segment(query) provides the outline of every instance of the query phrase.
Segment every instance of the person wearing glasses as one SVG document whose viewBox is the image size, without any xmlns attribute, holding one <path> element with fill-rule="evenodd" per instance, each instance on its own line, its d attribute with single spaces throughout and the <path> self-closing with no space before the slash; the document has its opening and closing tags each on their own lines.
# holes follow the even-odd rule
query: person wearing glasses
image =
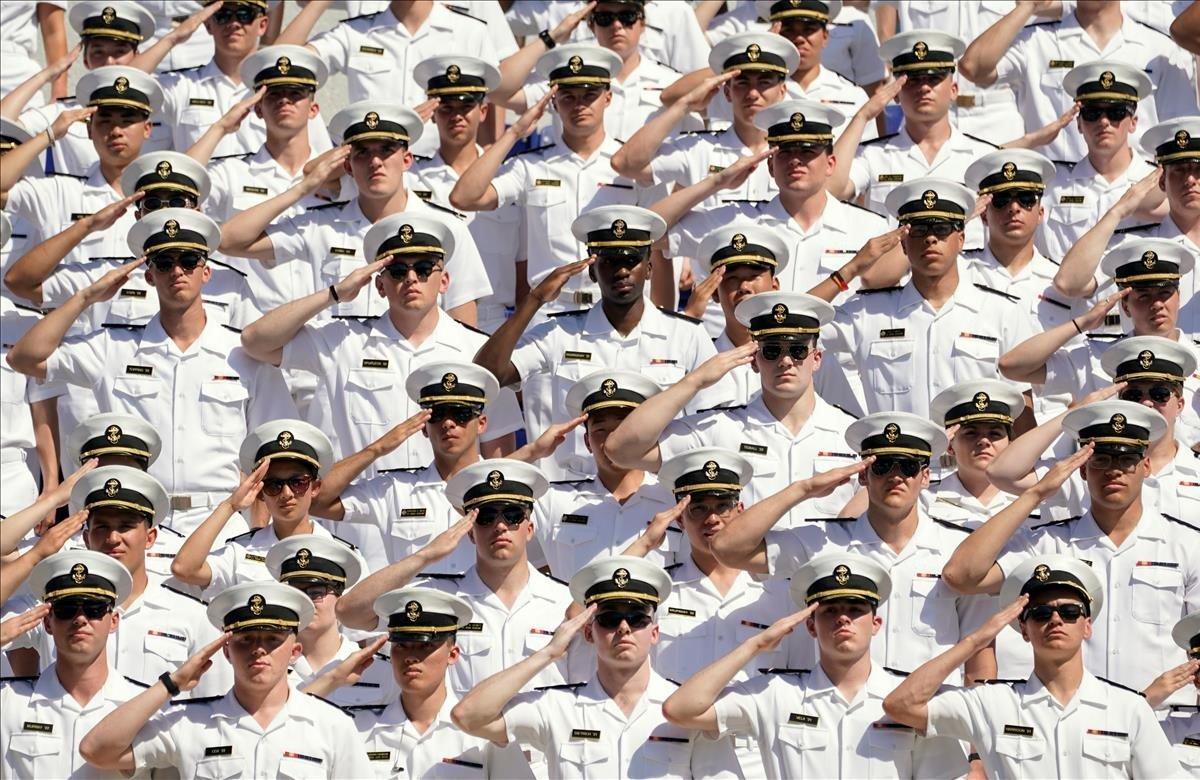
<svg viewBox="0 0 1200 780">
<path fill-rule="evenodd" d="M 335 539 L 350 549 L 349 543 L 330 534 L 310 517 L 311 506 L 322 486 L 321 480 L 332 462 L 331 444 L 322 431 L 300 420 L 283 418 L 261 424 L 245 436 L 238 455 L 238 467 L 244 476 L 236 490 L 229 494 L 185 540 L 172 565 L 172 573 L 180 581 L 199 588 L 211 598 L 238 583 L 272 579 L 266 564 L 268 553 L 280 540 L 302 534 L 313 534 Z M 248 512 L 257 500 L 263 502 L 270 517 L 269 525 L 227 538 L 222 532 L 233 514 Z"/>
<path fill-rule="evenodd" d="M 19 371 L 43 380 L 66 382 L 92 392 L 101 411 L 128 413 L 148 421 L 160 432 L 164 451 L 149 470 L 168 491 L 172 513 L 168 524 L 181 533 L 190 534 L 238 481 L 237 448 L 245 433 L 265 420 L 295 417 L 295 408 L 278 369 L 260 364 L 239 347 L 236 332 L 207 312 L 201 293 L 213 274 L 207 257 L 216 250 L 220 232 L 216 224 L 201 213 L 187 209 L 163 209 L 143 217 L 128 232 L 128 251 L 141 258 L 108 272 L 64 301 L 53 313 L 36 323 L 8 353 L 9 364 Z M 122 325 L 67 339 L 69 328 L 94 304 L 115 296 L 145 262 L 146 280 L 156 288 L 160 311 L 144 325 Z"/>
<path fill-rule="evenodd" d="M 266 567 L 274 579 L 305 594 L 315 604 L 312 620 L 296 634 L 303 651 L 291 665 L 291 678 L 300 690 L 309 690 L 314 681 L 359 651 L 360 647 L 343 633 L 335 615 L 335 607 L 340 598 L 366 574 L 365 562 L 356 551 L 329 537 L 313 533 L 292 535 L 280 540 L 266 553 Z M 384 704 L 394 699 L 398 691 L 389 668 L 383 664 L 372 664 L 354 681 L 322 695 L 332 703 L 340 707 Z M 388 656 L 377 656 L 385 662 Z"/>
<path fill-rule="evenodd" d="M 1027 560 L 1049 554 L 1072 555 L 1086 560 L 1104 584 L 1111 607 L 1102 620 L 1093 621 L 1084 659 L 1087 669 L 1094 674 L 1141 691 L 1161 672 L 1187 660 L 1171 640 L 1169 629 L 1182 616 L 1200 608 L 1200 528 L 1185 520 L 1164 516 L 1145 498 L 1143 486 L 1150 474 L 1148 447 L 1167 433 L 1167 424 L 1160 413 L 1144 405 L 1121 399 L 1090 403 L 1067 413 L 1061 424 L 1079 444 L 1079 450 L 1055 464 L 1005 508 L 965 538 L 943 569 L 943 579 L 955 592 L 997 594 L 1008 573 Z M 1026 518 L 1058 495 L 1069 478 L 1078 471 L 1086 484 L 1088 505 L 1083 516 L 1031 525 Z"/>
<path fill-rule="evenodd" d="M 1111 602 L 1116 594 L 1086 560 L 1066 555 L 1041 554 L 1023 562 L 1003 578 L 1000 600 L 1007 605 L 978 629 L 910 674 L 882 701 L 886 715 L 930 737 L 946 737 L 970 742 L 989 774 L 1006 777 L 1080 778 L 1085 777 L 1179 777 L 1180 767 L 1152 710 L 1140 693 L 1092 673 L 1085 648 L 1096 630 L 1106 599 Z M 969 656 L 990 643 L 1006 626 L 1014 624 L 1032 647 L 1035 660 L 1034 673 L 1022 680 L 990 680 L 975 687 L 944 689 L 942 683 Z M 1110 602 L 1108 614 L 1121 609 Z"/>
<path fill-rule="evenodd" d="M 846 451 L 844 434 L 855 418 L 817 395 L 813 382 L 824 356 L 818 345 L 819 331 L 833 320 L 834 308 L 818 298 L 800 293 L 764 292 L 744 298 L 735 309 L 736 320 L 749 332 L 752 342 L 717 355 L 631 412 L 604 444 L 607 454 L 620 464 L 660 472 L 663 463 L 699 447 L 723 447 L 735 450 L 752 464 L 754 476 L 743 492 L 749 506 L 783 489 L 787 485 L 825 471 L 855 464 L 857 454 Z M 730 371 L 749 364 L 759 378 L 759 390 L 745 406 L 721 406 L 676 419 L 691 404 L 695 394 L 727 377 Z M 826 495 L 803 502 L 789 516 L 785 525 L 801 524 L 808 518 L 838 516 L 857 494 L 853 486 L 845 483 Z M 764 258 L 770 249 L 735 233 L 728 244 L 712 255 L 736 253 Z"/>
<path fill-rule="evenodd" d="M 941 571 L 970 531 L 953 523 L 932 519 L 921 496 L 929 489 L 930 463 L 944 454 L 949 441 L 942 426 L 907 412 L 882 412 L 857 420 L 846 430 L 845 443 L 863 459 L 860 463 L 793 482 L 790 486 L 748 507 L 739 518 L 716 534 L 711 543 L 716 556 L 727 565 L 774 578 L 788 578 L 813 557 L 831 547 L 869 556 L 887 569 L 894 586 L 894 596 L 880 612 L 885 629 L 872 644 L 872 658 L 885 667 L 906 673 L 950 646 L 983 621 L 989 605 L 982 599 L 955 594 L 942 579 Z M 794 506 L 809 497 L 823 495 L 854 478 L 867 490 L 867 509 L 857 517 L 822 518 L 790 527 L 780 522 Z M 994 676 L 994 654 L 989 650 L 971 656 L 954 680 Z"/>
<path fill-rule="evenodd" d="M 1102 59 L 1073 67 L 1063 79 L 1063 88 L 1075 98 L 1080 108 L 1076 124 L 1088 152 L 1080 159 L 1061 162 L 1054 178 L 1045 180 L 1045 223 L 1036 239 L 1039 249 L 1051 259 L 1061 261 L 1078 240 L 1095 225 L 1138 180 L 1156 173 L 1152 159 L 1135 152 L 1130 142 L 1138 127 L 1137 105 L 1152 93 L 1150 78 L 1140 70 L 1113 60 Z M 1142 202 L 1116 226 L 1122 230 L 1160 216 L 1163 194 L 1156 190 L 1143 193 Z"/>
<path fill-rule="evenodd" d="M 1185 670 L 1192 673 L 1178 684 L 1183 689 L 1190 683 L 1197 692 L 1197 699 L 1193 702 L 1171 705 L 1167 716 L 1160 721 L 1162 726 L 1174 748 L 1175 754 L 1185 772 L 1195 775 L 1200 771 L 1200 612 L 1193 612 L 1176 623 L 1172 630 L 1172 639 L 1188 654 L 1189 664 Z"/>
<path fill-rule="evenodd" d="M 117 707 L 135 697 L 142 689 L 113 670 L 107 650 L 108 639 L 121 620 L 114 606 L 127 598 L 132 588 L 131 578 L 120 562 L 102 553 L 83 550 L 57 552 L 38 563 L 29 576 L 29 591 L 47 604 L 40 607 L 41 623 L 54 642 L 57 659 L 37 676 L 0 678 L 0 691 L 5 705 L 0 712 L 0 764 L 6 777 L 77 777 L 97 775 L 78 751 L 80 742 L 89 729 Z M 101 775 L 115 780 L 120 774 Z"/>
<path fill-rule="evenodd" d="M 223 634 L 173 671 L 104 717 L 82 740 L 79 751 L 93 767 L 127 775 L 172 767 L 183 777 L 225 776 L 369 778 L 372 774 L 365 747 L 350 717 L 336 706 L 295 689 L 289 678 L 289 667 L 303 652 L 298 635 L 313 619 L 314 605 L 301 590 L 268 579 L 230 587 L 212 600 L 207 611 L 209 622 Z M 222 652 L 234 669 L 233 685 L 224 695 L 182 701 L 171 698 L 193 689 L 207 672 L 216 653 Z"/>
<path fill-rule="evenodd" d="M 673 589 L 670 576 L 658 566 L 633 556 L 615 556 L 596 560 L 570 578 L 571 598 L 582 611 L 560 624 L 547 644 L 521 661 L 479 682 L 451 711 L 452 720 L 464 731 L 503 747 L 513 743 L 545 753 L 550 777 L 688 777 L 706 774 L 713 766 L 693 759 L 695 733 L 669 724 L 662 712 L 662 704 L 677 686 L 652 667 L 651 652 L 660 639 L 657 611 Z M 537 676 L 567 655 L 576 636 L 581 633 L 595 654 L 594 667 L 587 672 L 587 682 L 523 693 Z"/>
<path fill-rule="evenodd" d="M 902 286 L 860 292 L 840 307 L 825 342 L 847 376 L 857 379 L 868 412 L 901 411 L 927 415 L 931 399 L 947 387 L 972 378 L 998 377 L 1000 356 L 1033 334 L 1032 321 L 1021 308 L 1016 297 L 981 284 L 970 275 L 961 260 L 965 222 L 976 206 L 975 194 L 959 183 L 940 178 L 921 178 L 896 185 L 887 196 L 888 209 L 907 230 L 900 238 L 911 269 L 911 279 Z M 1017 426 L 1019 431 L 1030 427 L 1031 413 L 1021 412 Z"/>
</svg>

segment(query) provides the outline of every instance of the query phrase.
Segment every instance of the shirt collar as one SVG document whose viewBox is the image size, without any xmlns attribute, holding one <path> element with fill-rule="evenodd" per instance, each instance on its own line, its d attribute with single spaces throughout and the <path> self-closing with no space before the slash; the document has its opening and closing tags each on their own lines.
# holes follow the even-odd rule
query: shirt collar
<svg viewBox="0 0 1200 780">
<path fill-rule="evenodd" d="M 1031 674 L 1024 684 L 1024 690 L 1020 696 L 1023 706 L 1039 703 L 1048 700 L 1067 710 L 1073 709 L 1072 705 L 1077 701 L 1081 701 L 1102 706 L 1107 705 L 1109 699 L 1107 687 L 1085 669 L 1080 684 L 1072 701 L 1062 705 L 1055 699 L 1035 672 Z"/>
</svg>

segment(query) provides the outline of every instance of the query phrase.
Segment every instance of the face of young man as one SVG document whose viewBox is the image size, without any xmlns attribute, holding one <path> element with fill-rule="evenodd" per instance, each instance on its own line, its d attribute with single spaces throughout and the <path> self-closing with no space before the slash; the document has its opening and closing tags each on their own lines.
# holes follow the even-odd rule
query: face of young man
<svg viewBox="0 0 1200 780">
<path fill-rule="evenodd" d="M 154 543 L 157 537 L 157 531 L 143 515 L 110 507 L 91 511 L 85 529 L 85 540 L 88 549 L 106 554 L 119 561 L 135 576 L 144 569 L 146 552 Z"/>
<path fill-rule="evenodd" d="M 735 308 L 743 299 L 758 293 L 779 289 L 779 283 L 768 266 L 756 265 L 745 263 L 737 263 L 724 267 L 724 274 L 718 286 L 717 295 L 727 322 L 733 320 Z"/>
<path fill-rule="evenodd" d="M 602 299 L 608 302 L 624 306 L 629 306 L 641 299 L 651 271 L 651 263 L 649 257 L 601 254 L 589 269 L 589 273 L 599 286 Z"/>
<path fill-rule="evenodd" d="M 313 499 L 319 494 L 321 483 L 320 479 L 316 478 L 311 468 L 293 460 L 275 458 L 271 460 L 259 497 L 266 505 L 272 520 L 288 524 L 298 523 L 308 516 Z"/>
<path fill-rule="evenodd" d="M 226 3 L 216 14 L 205 22 L 205 27 L 212 36 L 215 48 L 220 52 L 242 59 L 255 51 L 258 47 L 261 36 L 265 34 L 268 26 L 268 18 L 257 9 L 247 5 Z"/>
<path fill-rule="evenodd" d="M 757 342 L 758 349 L 753 358 L 752 367 L 759 376 L 763 394 L 788 401 L 798 399 L 812 388 L 813 376 L 820 366 L 823 356 L 813 339 L 799 341 L 777 340 L 766 340 Z"/>
<path fill-rule="evenodd" d="M 554 107 L 561 120 L 564 134 L 586 136 L 603 129 L 603 113 L 613 99 L 609 89 L 598 86 L 560 87 L 552 99 Z"/>
<path fill-rule="evenodd" d="M 781 74 L 756 71 L 744 71 L 722 86 L 724 95 L 731 105 L 735 118 L 745 122 L 752 122 L 754 117 L 761 109 L 778 102 L 786 96 L 786 80 Z"/>
<path fill-rule="evenodd" d="M 1192 159 L 1166 165 L 1160 178 L 1160 188 L 1164 190 L 1172 213 L 1188 216 L 1200 214 L 1200 160 Z"/>
<path fill-rule="evenodd" d="M 351 144 L 351 152 L 345 163 L 345 171 L 351 175 L 361 196 L 377 199 L 387 199 L 399 192 L 404 185 L 403 181 L 405 172 L 411 167 L 413 158 L 406 144 L 396 141 L 378 139 L 358 141 Z"/>
<path fill-rule="evenodd" d="M 314 617 L 307 626 L 305 630 L 308 635 L 319 635 L 332 628 L 336 628 L 337 622 L 335 612 L 336 605 L 340 595 L 336 587 L 331 583 L 320 581 L 313 581 L 299 582 L 292 580 L 288 584 L 305 593 L 315 605 Z"/>
<path fill-rule="evenodd" d="M 929 485 L 929 465 L 914 458 L 891 456 L 880 456 L 858 479 L 867 488 L 869 507 L 889 517 L 898 519 L 907 515 L 916 505 L 920 495 Z"/>
<path fill-rule="evenodd" d="M 835 158 L 829 147 L 812 147 L 786 146 L 777 148 L 774 156 L 768 159 L 768 168 L 780 191 L 804 197 L 819 196 L 824 190 L 827 182 L 835 167 Z"/>
<path fill-rule="evenodd" d="M 44 628 L 52 637 L 60 664 L 64 661 L 81 666 L 94 662 L 105 649 L 108 636 L 119 625 L 119 616 L 112 608 L 111 602 L 90 599 L 68 598 L 54 601 L 50 612 L 43 620 Z"/>
<path fill-rule="evenodd" d="M 533 535 L 532 507 L 525 504 L 495 501 L 481 505 L 475 523 L 468 533 L 476 547 L 478 561 L 499 565 L 510 565 L 521 560 L 526 554 L 528 544 Z"/>
<path fill-rule="evenodd" d="M 1171 336 L 1177 325 L 1180 302 L 1179 286 L 1166 286 L 1164 287 L 1143 287 L 1133 288 L 1130 293 L 1121 303 L 1122 309 L 1132 322 L 1135 335 L 1148 335 Z"/>
<path fill-rule="evenodd" d="M 433 118 L 438 130 L 439 137 L 443 143 L 449 143 L 459 146 L 475 142 L 480 125 L 490 113 L 490 106 L 482 101 L 450 99 L 443 97 L 434 112 Z"/>
<path fill-rule="evenodd" d="M 254 629 L 233 633 L 223 652 L 232 666 L 236 684 L 258 690 L 268 690 L 284 681 L 290 665 L 302 655 L 302 647 L 295 633 L 288 631 Z"/>
<path fill-rule="evenodd" d="M 829 35 L 826 25 L 816 21 L 797 18 L 793 18 L 782 21 L 780 34 L 795 45 L 800 55 L 799 71 L 807 71 L 820 64 L 823 51 L 829 41 Z"/>
<path fill-rule="evenodd" d="M 487 429 L 487 418 L 471 407 L 448 404 L 440 404 L 433 407 L 430 418 L 424 427 L 425 434 L 430 441 L 435 454 L 444 459 L 456 460 L 469 451 L 477 448 L 479 436 Z"/>
<path fill-rule="evenodd" d="M 1057 608 L 1067 606 L 1083 607 L 1083 602 L 1078 593 L 1068 589 L 1052 588 L 1034 594 L 1028 603 L 1024 619 L 1019 622 L 1022 635 L 1032 646 L 1036 657 L 1066 660 L 1078 653 L 1083 642 L 1092 635 L 1092 622 L 1089 617 L 1080 616 L 1070 621 L 1066 620 L 1055 610 L 1047 620 L 1039 620 L 1030 615 L 1030 610 L 1038 606 L 1047 605 Z"/>
<path fill-rule="evenodd" d="M 624 60 L 636 52 L 645 27 L 644 17 L 641 10 L 625 3 L 598 2 L 588 20 L 588 26 L 594 35 L 599 46 L 611 50 Z"/>
<path fill-rule="evenodd" d="M 129 65 L 136 56 L 136 49 L 132 42 L 102 37 L 90 37 L 84 42 L 83 59 L 83 64 L 86 70 L 94 70 L 100 67 L 112 65 Z"/>
<path fill-rule="evenodd" d="M 1175 423 L 1185 407 L 1181 383 L 1166 382 L 1159 380 L 1137 380 L 1129 382 L 1119 395 L 1120 399 L 1142 404 L 1162 414 L 1168 424 L 1168 436 L 1173 432 Z"/>
<path fill-rule="evenodd" d="M 903 239 L 903 245 L 914 276 L 929 279 L 939 279 L 955 267 L 964 242 L 964 234 L 962 228 L 947 222 L 935 223 L 912 223 L 907 237 Z"/>
<path fill-rule="evenodd" d="M 1032 191 L 1007 191 L 993 194 L 993 199 L 982 215 L 990 239 L 998 239 L 1009 246 L 1025 246 L 1033 241 L 1033 237 L 1044 216 L 1044 210 L 1039 195 Z"/>
<path fill-rule="evenodd" d="M 1149 459 L 1142 453 L 1111 453 L 1102 451 L 1093 453 L 1089 459 L 1080 469 L 1089 489 L 1089 493 L 1093 507 L 1116 511 L 1124 510 L 1140 498 L 1144 479 L 1150 475 Z"/>
<path fill-rule="evenodd" d="M 1010 442 L 1008 431 L 1003 425 L 995 423 L 969 423 L 961 426 L 950 444 L 958 469 L 966 469 L 975 473 L 983 473 L 997 456 L 1005 450 Z"/>
<path fill-rule="evenodd" d="M 694 493 L 683 515 L 682 524 L 692 549 L 706 555 L 712 556 L 711 539 L 743 511 L 743 505 L 737 495 L 718 493 Z"/>
<path fill-rule="evenodd" d="M 270 134 L 278 133 L 290 137 L 306 128 L 309 121 L 319 115 L 319 107 L 315 99 L 315 90 L 289 85 L 281 85 L 268 88 L 262 99 L 255 107 L 255 114 L 264 120 Z"/>
<path fill-rule="evenodd" d="M 409 255 L 391 263 L 375 277 L 376 291 L 388 301 L 390 311 L 408 317 L 423 317 L 436 307 L 438 299 L 448 288 L 450 276 L 444 268 L 444 259 L 435 255 L 423 256 Z"/>
<path fill-rule="evenodd" d="M 808 632 L 817 640 L 821 657 L 854 660 L 868 653 L 872 639 L 880 630 L 883 622 L 867 602 L 860 599 L 839 599 L 820 603 L 817 609 L 806 621 Z"/>
<path fill-rule="evenodd" d="M 609 668 L 632 671 L 640 667 L 648 659 L 651 649 L 659 640 L 659 627 L 654 617 L 654 611 L 651 606 L 631 601 L 604 601 L 591 621 L 584 627 L 585 639 L 595 647 L 598 664 Z"/>
<path fill-rule="evenodd" d="M 926 122 L 934 122 L 946 117 L 958 94 L 957 84 L 949 74 L 939 75 L 934 74 L 910 75 L 899 93 L 899 100 L 904 116 L 911 120 Z"/>
<path fill-rule="evenodd" d="M 437 642 L 392 642 L 390 646 L 391 660 L 394 678 L 403 693 L 418 695 L 431 693 L 444 683 L 447 671 L 451 665 L 458 662 L 461 654 L 453 638 Z"/>
<path fill-rule="evenodd" d="M 1104 104 L 1090 103 L 1083 106 L 1076 123 L 1089 151 L 1106 154 L 1111 154 L 1119 151 L 1128 145 L 1130 135 L 1135 131 L 1137 124 L 1136 112 L 1129 104 L 1121 103 Z"/>
<path fill-rule="evenodd" d="M 114 106 L 103 106 L 88 120 L 89 136 L 102 162 L 122 169 L 139 156 L 144 143 L 151 133 L 151 124 L 146 112 L 131 108 Z"/>
<path fill-rule="evenodd" d="M 145 274 L 147 282 L 155 287 L 159 300 L 160 309 L 164 311 L 182 311 L 193 305 L 201 296 L 203 287 L 211 277 L 212 271 L 206 259 L 188 270 L 186 266 L 191 265 L 197 252 L 167 250 L 157 254 L 147 262 Z"/>
</svg>

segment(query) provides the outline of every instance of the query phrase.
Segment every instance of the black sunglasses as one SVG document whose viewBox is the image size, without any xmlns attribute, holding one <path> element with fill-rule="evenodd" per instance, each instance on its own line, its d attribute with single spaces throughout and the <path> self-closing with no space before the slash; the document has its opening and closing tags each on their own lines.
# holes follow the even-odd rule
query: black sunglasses
<svg viewBox="0 0 1200 780">
<path fill-rule="evenodd" d="M 508 528 L 514 528 L 520 525 L 529 518 L 529 512 L 525 507 L 514 504 L 507 504 L 500 506 L 486 506 L 479 509 L 474 524 L 484 527 L 489 527 L 502 520 Z"/>
<path fill-rule="evenodd" d="M 1115 468 L 1122 472 L 1131 472 L 1145 456 L 1139 453 L 1125 453 L 1117 455 L 1102 452 L 1092 454 L 1087 461 L 1087 467 L 1099 471 L 1107 471 Z"/>
<path fill-rule="evenodd" d="M 98 620 L 111 611 L 113 607 L 112 603 L 101 601 L 72 601 L 66 602 L 58 601 L 53 603 L 51 609 L 55 618 L 59 620 L 72 620 L 82 611 L 87 620 Z"/>
<path fill-rule="evenodd" d="M 243 5 L 239 5 L 232 8 L 222 8 L 214 13 L 212 19 L 219 25 L 224 25 L 234 20 L 244 25 L 251 23 L 262 14 L 259 9 L 250 7 Z"/>
<path fill-rule="evenodd" d="M 624 27 L 630 27 L 643 17 L 639 11 L 626 10 L 628 11 L 597 11 L 592 13 L 589 20 L 598 27 L 606 28 L 612 25 L 615 20 L 619 20 Z"/>
<path fill-rule="evenodd" d="M 963 230 L 963 223 L 959 222 L 939 222 L 935 223 L 909 223 L 909 236 L 915 238 L 925 238 L 932 234 L 943 241 L 955 232 Z"/>
<path fill-rule="evenodd" d="M 400 281 L 406 279 L 410 270 L 415 273 L 419 281 L 424 282 L 428 280 L 432 273 L 441 269 L 440 262 L 433 260 L 421 260 L 411 264 L 401 263 L 393 263 L 386 266 L 385 271 L 393 280 Z"/>
<path fill-rule="evenodd" d="M 630 612 L 614 610 L 610 610 L 596 613 L 594 620 L 602 627 L 611 630 L 616 629 L 625 621 L 632 629 L 637 630 L 649 626 L 653 620 L 652 615 L 646 612 Z"/>
<path fill-rule="evenodd" d="M 893 469 L 898 469 L 901 474 L 907 478 L 915 477 L 926 464 L 917 458 L 903 457 L 880 457 L 872 463 L 871 468 L 872 473 L 877 476 L 885 476 L 891 473 Z"/>
<path fill-rule="evenodd" d="M 457 405 L 439 405 L 432 408 L 429 422 L 433 424 L 439 424 L 451 418 L 456 424 L 463 426 L 481 415 L 481 411 L 469 407 Z"/>
<path fill-rule="evenodd" d="M 1056 612 L 1064 622 L 1073 623 L 1085 614 L 1084 606 L 1074 603 L 1068 603 L 1059 605 L 1040 605 L 1029 607 L 1024 611 L 1023 619 L 1043 623 L 1049 621 Z"/>
<path fill-rule="evenodd" d="M 1041 198 L 1040 194 L 1034 191 L 1024 190 L 994 193 L 990 205 L 994 209 L 1001 210 L 1005 209 L 1015 200 L 1024 210 L 1029 210 L 1035 207 Z"/>
<path fill-rule="evenodd" d="M 205 262 L 207 258 L 203 254 L 196 252 L 168 253 L 157 254 L 150 262 L 159 273 L 168 273 L 173 267 L 178 266 L 186 273 L 190 273 Z"/>
<path fill-rule="evenodd" d="M 146 195 L 140 202 L 140 206 L 143 213 L 151 212 L 159 210 L 163 208 L 187 208 L 194 209 L 198 206 L 196 199 L 186 195 L 178 194 L 167 197 L 162 197 L 154 195 Z"/>
<path fill-rule="evenodd" d="M 1081 118 L 1087 122 L 1097 122 L 1103 116 L 1107 117 L 1111 123 L 1118 123 L 1133 114 L 1130 108 L 1123 106 L 1086 106 L 1081 108 L 1080 113 Z"/>
<path fill-rule="evenodd" d="M 314 602 L 327 597 L 331 595 L 339 597 L 342 593 L 342 588 L 330 584 L 320 583 L 307 583 L 303 584 L 293 583 L 293 586 L 308 596 Z"/>
<path fill-rule="evenodd" d="M 1145 393 L 1139 388 L 1128 387 L 1121 392 L 1119 398 L 1123 400 L 1139 403 L 1147 396 L 1154 402 L 1158 404 L 1166 403 L 1173 396 L 1173 390 L 1168 384 L 1154 384 Z"/>
<path fill-rule="evenodd" d="M 291 477 L 286 479 L 268 478 L 263 478 L 263 492 L 267 495 L 273 497 L 280 495 L 286 484 L 295 496 L 303 496 L 308 490 L 315 479 L 310 475 L 305 474 Z"/>
<path fill-rule="evenodd" d="M 811 345 L 807 343 L 793 342 L 765 341 L 759 343 L 759 352 L 763 359 L 770 362 L 774 362 L 780 359 L 785 349 L 793 361 L 798 363 L 804 361 L 808 356 L 811 350 Z"/>
</svg>

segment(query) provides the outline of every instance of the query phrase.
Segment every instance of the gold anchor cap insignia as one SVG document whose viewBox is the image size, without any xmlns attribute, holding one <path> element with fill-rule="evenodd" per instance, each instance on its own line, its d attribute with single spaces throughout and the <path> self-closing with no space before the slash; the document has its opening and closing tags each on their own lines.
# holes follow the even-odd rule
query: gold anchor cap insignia
<svg viewBox="0 0 1200 780">
<path fill-rule="evenodd" d="M 276 67 L 281 75 L 287 75 L 291 68 L 291 62 L 290 58 L 285 56 L 277 58 Z"/>
<path fill-rule="evenodd" d="M 1110 425 L 1113 431 L 1117 433 L 1121 433 L 1125 430 L 1127 421 L 1125 416 L 1123 414 L 1117 413 L 1110 418 Z"/>
<path fill-rule="evenodd" d="M 1007 181 L 1011 181 L 1015 179 L 1017 171 L 1017 166 L 1010 161 L 1003 164 L 1001 171 L 1003 178 Z"/>
<path fill-rule="evenodd" d="M 912 51 L 913 54 L 919 61 L 923 61 L 927 58 L 929 51 L 927 44 L 923 41 L 919 41 L 914 44 Z"/>
<path fill-rule="evenodd" d="M 844 564 L 840 564 L 834 568 L 833 573 L 836 582 L 840 585 L 845 585 L 849 582 L 850 576 L 852 572 L 848 566 Z"/>
<path fill-rule="evenodd" d="M 116 496 L 122 487 L 120 481 L 114 478 L 106 481 L 104 487 L 105 493 L 109 498 Z"/>
<path fill-rule="evenodd" d="M 167 236 L 173 238 L 178 235 L 180 228 L 178 221 L 172 219 L 165 222 L 164 225 L 164 230 Z"/>
<path fill-rule="evenodd" d="M 156 171 L 160 178 L 164 179 L 168 178 L 173 171 L 173 169 L 169 161 L 163 160 L 156 165 Z"/>
<path fill-rule="evenodd" d="M 1106 70 L 1100 74 L 1099 81 L 1100 85 L 1105 89 L 1111 88 L 1115 82 L 1115 75 L 1110 71 Z"/>
<path fill-rule="evenodd" d="M 422 604 L 415 600 L 411 600 L 405 606 L 405 614 L 409 622 L 415 622 L 419 619 L 423 612 Z"/>
<path fill-rule="evenodd" d="M 307 548 L 301 548 L 296 555 L 296 563 L 301 568 L 307 568 L 311 561 L 311 551 Z"/>
<path fill-rule="evenodd" d="M 582 58 L 577 55 L 573 55 L 568 61 L 568 69 L 573 73 L 579 73 L 582 69 L 584 64 Z"/>
<path fill-rule="evenodd" d="M 487 476 L 487 483 L 491 488 L 496 489 L 500 488 L 504 481 L 504 475 L 498 470 L 492 470 Z"/>
<path fill-rule="evenodd" d="M 601 383 L 601 391 L 605 397 L 612 397 L 618 389 L 618 386 L 615 380 L 608 378 Z"/>
<path fill-rule="evenodd" d="M 451 83 L 456 83 L 460 80 L 461 74 L 461 70 L 458 65 L 452 64 L 447 67 L 446 72 L 447 80 Z"/>
<path fill-rule="evenodd" d="M 974 396 L 973 400 L 975 408 L 980 411 L 984 411 L 987 407 L 990 401 L 989 395 L 985 392 L 979 392 Z"/>
<path fill-rule="evenodd" d="M 761 56 L 761 47 L 757 44 L 751 43 L 746 50 L 746 57 L 752 62 L 757 62 Z"/>
<path fill-rule="evenodd" d="M 251 613 L 255 615 L 260 615 L 265 610 L 266 602 L 263 596 L 259 594 L 254 594 L 249 598 L 247 603 Z"/>
<path fill-rule="evenodd" d="M 790 127 L 794 130 L 798 131 L 803 128 L 805 121 L 805 117 L 803 113 L 799 112 L 794 112 L 790 118 Z"/>
<path fill-rule="evenodd" d="M 739 251 L 745 248 L 747 244 L 747 240 L 744 234 L 740 233 L 736 233 L 732 238 L 731 243 L 732 248 Z"/>
<path fill-rule="evenodd" d="M 377 112 L 371 111 L 364 116 L 364 122 L 368 129 L 376 129 L 380 121 L 380 118 Z"/>
<path fill-rule="evenodd" d="M 294 436 L 290 431 L 284 430 L 277 436 L 277 443 L 281 448 L 286 450 L 291 448 L 294 440 Z"/>
<path fill-rule="evenodd" d="M 716 479 L 719 473 L 719 466 L 715 461 L 709 460 L 704 465 L 704 475 L 707 479 L 712 480 Z"/>
<path fill-rule="evenodd" d="M 623 588 L 629 583 L 631 578 L 628 570 L 624 568 L 618 568 L 613 575 L 613 582 L 619 587 Z"/>
<path fill-rule="evenodd" d="M 1040 582 L 1044 582 L 1048 580 L 1050 575 L 1050 569 L 1048 565 L 1044 564 L 1040 564 L 1035 567 L 1033 574 L 1034 578 Z"/>
<path fill-rule="evenodd" d="M 453 390 L 458 385 L 458 379 L 455 373 L 449 372 L 443 375 L 441 384 L 444 390 L 449 391 Z"/>
<path fill-rule="evenodd" d="M 900 426 L 895 423 L 888 423 L 884 429 L 884 433 L 885 439 L 889 442 L 894 442 L 898 440 L 901 432 Z"/>
<path fill-rule="evenodd" d="M 934 207 L 938 200 L 938 193 L 931 189 L 924 192 L 922 196 L 922 201 L 925 208 L 930 209 Z"/>
<path fill-rule="evenodd" d="M 408 244 L 413 240 L 414 232 L 412 225 L 408 224 L 403 224 L 399 229 L 398 236 L 404 244 Z"/>
<path fill-rule="evenodd" d="M 114 424 L 107 427 L 105 431 L 105 437 L 108 442 L 115 444 L 121 439 L 122 433 L 122 429 L 117 425 Z"/>
<path fill-rule="evenodd" d="M 130 83 L 127 77 L 121 76 L 114 81 L 114 89 L 119 93 L 124 93 L 129 89 Z"/>
<path fill-rule="evenodd" d="M 71 579 L 77 584 L 82 584 L 88 573 L 88 568 L 83 563 L 75 563 L 71 569 Z"/>
<path fill-rule="evenodd" d="M 1144 350 L 1139 353 L 1138 358 L 1139 365 L 1144 369 L 1148 369 L 1152 364 L 1155 358 L 1155 356 L 1153 352 L 1149 350 Z"/>
</svg>

